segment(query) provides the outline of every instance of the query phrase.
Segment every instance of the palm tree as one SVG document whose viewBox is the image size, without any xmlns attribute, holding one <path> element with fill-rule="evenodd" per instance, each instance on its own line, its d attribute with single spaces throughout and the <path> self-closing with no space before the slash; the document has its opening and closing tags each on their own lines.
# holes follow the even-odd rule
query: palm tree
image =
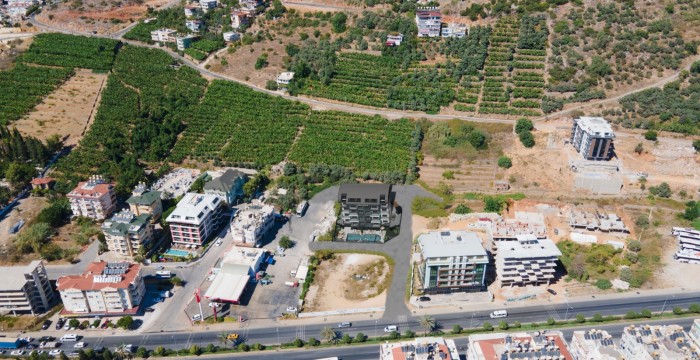
<svg viewBox="0 0 700 360">
<path fill-rule="evenodd" d="M 425 329 L 425 334 L 432 333 L 435 331 L 437 323 L 436 322 L 433 318 L 427 315 L 424 315 L 420 320 L 420 326 Z"/>
<path fill-rule="evenodd" d="M 320 335 L 321 335 L 322 340 L 323 339 L 329 343 L 335 342 L 337 339 L 337 334 L 336 330 L 330 327 L 324 327 L 321 331 Z"/>
</svg>

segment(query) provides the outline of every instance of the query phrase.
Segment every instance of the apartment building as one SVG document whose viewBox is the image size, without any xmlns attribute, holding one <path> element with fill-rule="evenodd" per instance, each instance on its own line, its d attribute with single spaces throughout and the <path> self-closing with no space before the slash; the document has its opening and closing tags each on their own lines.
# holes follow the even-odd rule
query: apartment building
<svg viewBox="0 0 700 360">
<path fill-rule="evenodd" d="M 194 32 L 198 32 L 202 29 L 204 25 L 203 21 L 196 19 L 188 19 L 190 20 L 186 20 L 186 26 L 190 31 Z"/>
<path fill-rule="evenodd" d="M 254 200 L 252 203 L 246 206 L 235 213 L 233 220 L 230 226 L 234 244 L 242 246 L 257 246 L 265 234 L 274 224 L 274 206 L 264 204 L 258 200 Z"/>
<path fill-rule="evenodd" d="M 153 222 L 157 221 L 162 214 L 162 209 L 161 192 L 159 191 L 149 190 L 144 183 L 139 183 L 132 192 L 132 196 L 126 201 L 129 205 L 129 209 L 135 216 L 146 215 L 150 215 Z"/>
<path fill-rule="evenodd" d="M 277 84 L 279 88 L 287 88 L 287 87 L 294 78 L 295 73 L 293 72 L 282 72 L 277 76 L 276 81 Z"/>
<path fill-rule="evenodd" d="M 619 349 L 615 344 L 611 336 L 607 331 L 592 329 L 588 330 L 573 331 L 572 339 L 569 344 L 569 348 L 574 360 L 620 360 L 624 359 Z"/>
<path fill-rule="evenodd" d="M 341 213 L 338 221 L 341 226 L 362 230 L 368 230 L 372 229 L 376 230 L 389 227 L 393 211 L 394 203 L 394 194 L 391 185 L 383 184 L 341 184 L 339 191 L 338 201 L 341 205 Z"/>
<path fill-rule="evenodd" d="M 608 160 L 612 156 L 614 147 L 613 145 L 614 133 L 608 122 L 604 118 L 596 117 L 578 117 L 573 120 L 570 141 L 576 150 L 587 160 Z"/>
<path fill-rule="evenodd" d="M 215 9 L 218 5 L 218 0 L 200 0 L 199 2 L 200 6 L 204 13 L 206 13 L 210 10 Z"/>
<path fill-rule="evenodd" d="M 82 275 L 62 276 L 57 281 L 57 287 L 64 305 L 65 312 L 76 314 L 104 315 L 135 314 L 146 292 L 145 284 L 141 273 L 141 265 L 124 262 L 115 263 L 101 262 L 95 262 L 90 264 Z"/>
<path fill-rule="evenodd" d="M 445 38 L 462 38 L 466 36 L 468 32 L 468 28 L 466 24 L 451 22 L 450 23 L 442 24 L 441 36 Z"/>
<path fill-rule="evenodd" d="M 445 339 L 441 337 L 423 337 L 407 341 L 387 343 L 380 345 L 380 360 L 404 360 L 408 359 L 419 360 L 439 359 L 444 360 L 456 360 L 460 359 L 457 347 L 453 339 Z"/>
<path fill-rule="evenodd" d="M 387 34 L 387 38 L 385 44 L 387 46 L 400 46 L 403 41 L 404 36 L 400 33 L 389 33 L 391 34 Z"/>
<path fill-rule="evenodd" d="M 631 325 L 624 328 L 620 341 L 620 349 L 625 359 L 646 360 L 675 360 L 696 359 L 700 357 L 700 350 L 680 325 L 647 325 L 639 326 Z"/>
<path fill-rule="evenodd" d="M 152 31 L 151 32 L 151 40 L 155 42 L 174 42 L 175 40 L 175 36 L 177 32 L 176 30 L 164 28 L 163 28 Z"/>
<path fill-rule="evenodd" d="M 192 42 L 198 37 L 195 35 L 179 35 L 175 37 L 176 46 L 178 50 L 183 51 L 191 46 Z"/>
<path fill-rule="evenodd" d="M 441 33 L 442 16 L 439 10 L 435 8 L 430 8 L 428 9 L 420 9 L 416 11 L 416 15 L 415 19 L 418 29 L 417 37 L 440 37 Z"/>
<path fill-rule="evenodd" d="M 102 220 L 108 218 L 114 211 L 116 207 L 116 196 L 113 190 L 114 184 L 108 183 L 100 176 L 93 176 L 86 182 L 80 182 L 77 187 L 66 195 L 69 199 L 73 216 L 82 216 L 97 220 Z"/>
<path fill-rule="evenodd" d="M 550 239 L 539 239 L 533 235 L 517 235 L 517 241 L 502 241 L 497 244 L 498 250 L 495 261 L 497 275 L 502 287 L 509 286 L 517 286 L 550 284 L 555 277 L 555 270 L 557 265 L 558 259 L 562 254 L 555 244 Z"/>
<path fill-rule="evenodd" d="M 227 169 L 222 175 L 211 180 L 206 183 L 203 188 L 205 194 L 218 196 L 229 205 L 233 205 L 237 203 L 237 200 L 243 196 L 243 187 L 249 177 L 246 174 L 237 170 Z"/>
<path fill-rule="evenodd" d="M 136 215 L 128 210 L 123 210 L 104 222 L 101 227 L 109 250 L 118 255 L 132 257 L 138 254 L 141 247 L 151 242 L 153 238 L 153 232 L 150 220 L 151 216 L 146 213 L 140 215 Z"/>
<path fill-rule="evenodd" d="M 0 267 L 0 273 L 3 274 L 3 279 L 0 283 L 0 314 L 14 314 L 12 315 L 25 314 L 37 315 L 49 311 L 55 302 L 56 298 L 51 287 L 44 263 L 40 260 L 36 260 L 25 266 L 18 266 Z"/>
<path fill-rule="evenodd" d="M 696 345 L 700 346 L 700 319 L 695 319 L 693 325 L 692 325 L 688 334 L 693 341 L 694 341 Z"/>
<path fill-rule="evenodd" d="M 241 35 L 240 34 L 240 33 L 233 31 L 229 31 L 231 32 L 225 32 L 222 34 L 224 42 L 234 42 L 240 40 Z"/>
<path fill-rule="evenodd" d="M 222 220 L 222 215 L 224 207 L 224 203 L 218 196 L 212 195 L 192 193 L 187 193 L 177 205 L 176 209 L 165 219 L 169 226 L 174 244 L 200 246 L 208 240 L 219 226 Z"/>
<path fill-rule="evenodd" d="M 489 260 L 487 252 L 483 247 L 480 239 L 474 232 L 456 231 L 434 231 L 419 236 L 418 241 L 421 258 L 419 266 L 423 287 L 423 292 L 431 294 L 438 293 L 447 293 L 465 291 L 480 291 L 485 290 L 485 279 Z"/>
<path fill-rule="evenodd" d="M 239 29 L 243 26 L 249 24 L 250 20 L 250 19 L 247 14 L 241 11 L 234 11 L 231 15 L 230 20 L 231 18 L 231 27 L 234 29 Z"/>
<path fill-rule="evenodd" d="M 202 8 L 193 5 L 189 5 L 184 7 L 184 11 L 185 15 L 187 18 L 191 18 L 199 16 L 202 12 Z"/>
<path fill-rule="evenodd" d="M 550 331 L 540 332 L 538 331 L 533 333 L 513 333 L 507 334 L 503 333 L 481 334 L 471 335 L 469 338 L 469 345 L 466 360 L 512 360 L 517 359 L 540 360 L 574 360 L 566 344 L 563 334 L 559 331 Z"/>
</svg>

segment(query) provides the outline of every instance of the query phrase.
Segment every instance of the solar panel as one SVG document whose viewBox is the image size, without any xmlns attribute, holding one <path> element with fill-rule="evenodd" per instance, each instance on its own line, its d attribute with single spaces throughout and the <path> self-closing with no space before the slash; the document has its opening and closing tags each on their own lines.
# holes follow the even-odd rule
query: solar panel
<svg viewBox="0 0 700 360">
<path fill-rule="evenodd" d="M 585 341 L 586 340 L 590 340 L 591 338 L 589 334 L 587 332 L 584 336 Z"/>
</svg>

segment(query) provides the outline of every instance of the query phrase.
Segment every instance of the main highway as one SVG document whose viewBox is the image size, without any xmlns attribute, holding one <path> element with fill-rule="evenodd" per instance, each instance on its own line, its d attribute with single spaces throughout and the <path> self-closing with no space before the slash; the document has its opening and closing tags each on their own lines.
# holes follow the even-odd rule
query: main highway
<svg viewBox="0 0 700 360">
<path fill-rule="evenodd" d="M 684 292 L 675 294 L 653 295 L 638 295 L 631 293 L 627 298 L 611 299 L 597 299 L 593 297 L 589 300 L 557 304 L 519 307 L 506 307 L 509 316 L 505 318 L 511 325 L 516 321 L 523 323 L 544 323 L 551 317 L 558 321 L 571 321 L 578 313 L 590 318 L 597 313 L 604 316 L 613 315 L 623 315 L 630 311 L 639 312 L 645 308 L 655 312 L 670 312 L 676 305 L 686 310 L 690 304 L 700 303 L 700 292 Z M 102 333 L 98 338 L 86 332 L 84 340 L 92 347 L 114 347 L 124 344 L 143 346 L 151 349 L 160 346 L 173 349 L 186 349 L 193 345 L 205 346 L 209 344 L 219 344 L 218 336 L 222 331 L 203 330 L 194 332 L 164 332 L 130 334 L 114 333 Z M 324 323 L 297 325 L 297 320 L 284 320 L 278 322 L 279 326 L 270 326 L 263 328 L 247 328 L 242 331 L 236 330 L 248 344 L 259 343 L 269 345 L 292 341 L 302 332 L 305 341 L 314 336 L 317 340 L 323 327 L 337 325 Z M 413 316 L 401 322 L 397 319 L 382 319 L 355 322 L 342 332 L 355 336 L 359 331 L 368 336 L 382 335 L 386 325 L 398 325 L 400 333 L 410 329 L 419 334 L 422 330 L 419 323 L 421 317 Z M 481 327 L 486 320 L 496 327 L 499 319 L 489 319 L 490 310 L 472 311 L 465 311 L 433 316 L 440 328 L 449 331 L 455 324 L 467 328 Z"/>
</svg>

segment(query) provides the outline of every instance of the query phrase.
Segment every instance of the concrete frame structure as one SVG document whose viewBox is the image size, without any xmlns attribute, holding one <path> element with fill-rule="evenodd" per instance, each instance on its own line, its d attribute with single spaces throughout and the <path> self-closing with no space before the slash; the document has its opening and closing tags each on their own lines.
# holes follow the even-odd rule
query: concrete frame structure
<svg viewBox="0 0 700 360">
<path fill-rule="evenodd" d="M 651 326 L 649 325 L 637 326 L 631 325 L 624 328 L 620 341 L 620 349 L 625 359 L 646 360 L 671 360 L 692 359 L 697 358 L 697 354 L 700 354 L 700 350 L 684 330 L 681 326 L 675 325 L 660 326 L 656 325 Z M 695 352 L 695 356 L 691 355 Z"/>
<path fill-rule="evenodd" d="M 127 201 L 130 211 L 137 216 L 147 214 L 151 216 L 151 221 L 154 222 L 158 220 L 162 214 L 162 204 L 161 197 L 162 193 L 159 191 L 149 190 L 144 183 L 139 183 L 134 189 L 131 197 Z"/>
<path fill-rule="evenodd" d="M 136 215 L 128 210 L 123 210 L 104 222 L 101 227 L 109 250 L 119 255 L 131 257 L 137 255 L 141 247 L 151 242 L 153 238 L 153 230 L 150 223 L 151 217 L 149 214 Z"/>
<path fill-rule="evenodd" d="M 223 202 L 218 196 L 193 193 L 187 193 L 177 205 L 176 209 L 165 219 L 170 226 L 173 243 L 181 245 L 190 245 L 201 246 L 212 236 L 214 232 L 220 225 L 221 217 L 224 207 Z"/>
<path fill-rule="evenodd" d="M 700 231 L 690 228 L 673 227 L 672 231 L 672 235 L 676 236 L 677 242 L 678 240 L 679 250 L 674 255 L 674 259 L 681 262 L 686 262 L 696 264 L 700 264 Z"/>
<path fill-rule="evenodd" d="M 366 230 L 376 230 L 388 227 L 391 222 L 391 217 L 393 212 L 394 194 L 392 191 L 392 185 L 386 184 L 341 184 L 339 190 L 338 200 L 341 205 L 341 212 L 338 222 L 341 226 L 349 227 L 353 229 Z"/>
<path fill-rule="evenodd" d="M 79 275 L 63 276 L 57 280 L 57 288 L 60 293 L 66 312 L 73 313 L 97 315 L 109 315 L 134 314 L 146 293 L 145 283 L 141 275 L 141 264 L 94 262 L 89 265 L 84 274 Z"/>
<path fill-rule="evenodd" d="M 242 246 L 257 246 L 264 235 L 274 224 L 274 206 L 264 204 L 255 199 L 252 203 L 241 209 L 235 214 L 230 226 L 234 244 Z"/>
<path fill-rule="evenodd" d="M 498 242 L 498 251 L 495 262 L 497 275 L 502 287 L 507 286 L 516 286 L 549 284 L 554 280 L 558 257 L 563 254 L 552 241 L 548 239 L 539 239 L 533 235 L 517 235 L 517 241 Z"/>
<path fill-rule="evenodd" d="M 441 337 L 423 337 L 408 341 L 404 341 L 396 343 L 388 343 L 380 345 L 380 360 L 427 360 L 431 359 L 450 360 L 456 360 L 460 359 L 457 347 L 453 339 L 445 339 Z"/>
<path fill-rule="evenodd" d="M 49 311 L 55 302 L 56 298 L 51 287 L 44 263 L 40 260 L 36 260 L 27 265 L 23 266 L 0 267 L 0 274 L 3 274 L 3 279 L 0 283 L 0 313 L 27 314 L 37 315 Z"/>
<path fill-rule="evenodd" d="M 575 149 L 587 160 L 607 160 L 611 158 L 614 147 L 613 144 L 614 134 L 609 124 L 604 118 L 596 117 L 579 117 L 573 119 L 573 123 L 570 140 Z"/>
<path fill-rule="evenodd" d="M 436 231 L 420 235 L 417 240 L 421 253 L 421 261 L 419 268 L 423 285 L 423 293 L 439 293 L 481 290 L 485 290 L 485 280 L 489 259 L 487 252 L 483 247 L 480 239 L 475 233 L 462 231 Z"/>
<path fill-rule="evenodd" d="M 607 331 L 601 330 L 589 329 L 591 330 L 573 331 L 572 339 L 569 344 L 569 348 L 574 360 L 612 360 L 623 359 L 622 355 L 617 346 L 613 341 L 611 336 Z"/>
<path fill-rule="evenodd" d="M 574 360 L 567 346 L 562 332 L 558 331 L 551 331 L 539 332 L 531 333 L 504 333 L 478 334 L 469 336 L 469 345 L 466 360 L 492 360 L 496 359 L 503 360 L 521 359 L 536 360 Z"/>
<path fill-rule="evenodd" d="M 73 216 L 82 216 L 97 220 L 102 220 L 108 218 L 114 211 L 116 207 L 116 196 L 113 190 L 114 184 L 108 183 L 100 176 L 93 176 L 86 182 L 80 182 L 76 188 L 66 195 L 70 202 Z"/>
</svg>

